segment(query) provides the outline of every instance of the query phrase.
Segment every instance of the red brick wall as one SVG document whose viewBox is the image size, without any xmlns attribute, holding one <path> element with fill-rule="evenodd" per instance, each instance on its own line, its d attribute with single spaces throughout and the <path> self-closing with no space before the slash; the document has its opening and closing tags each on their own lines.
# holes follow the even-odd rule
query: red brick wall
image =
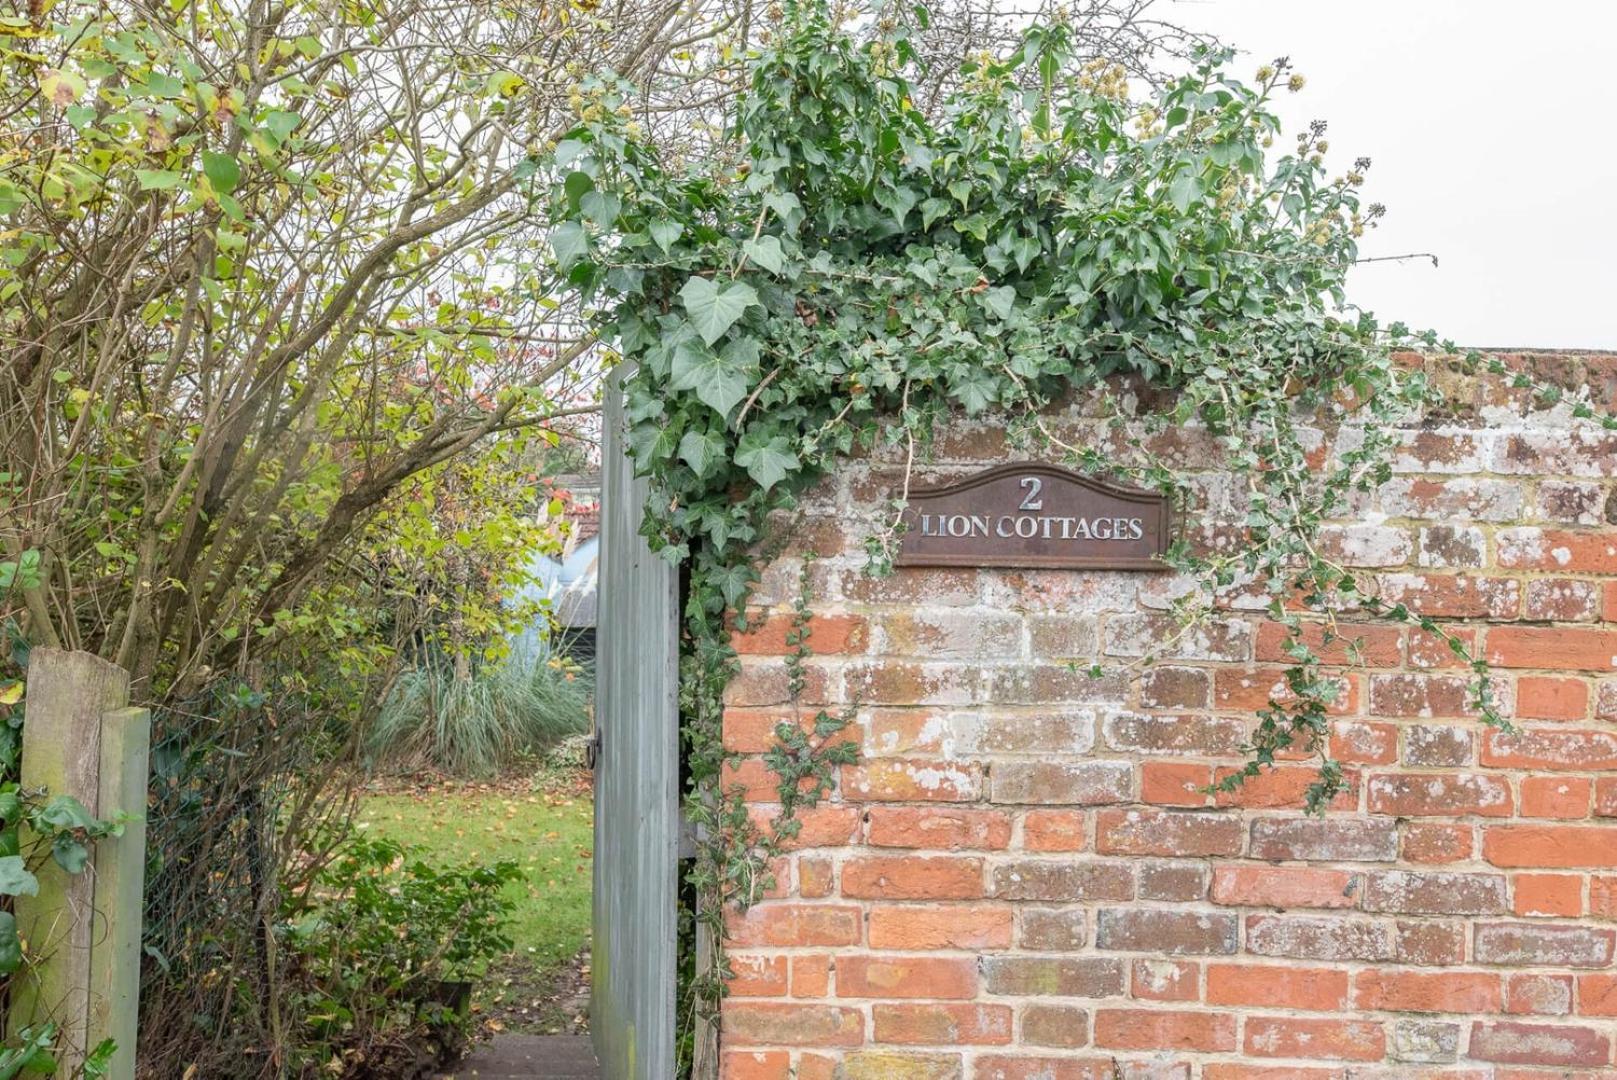
<svg viewBox="0 0 1617 1080">
<path fill-rule="evenodd" d="M 1433 1077 L 1504 1080 L 1617 1078 L 1617 485 L 1617 438 L 1550 412 L 1517 412 L 1499 384 L 1465 387 L 1463 416 L 1407 431 L 1395 478 L 1328 537 L 1343 559 L 1379 576 L 1384 592 L 1458 625 L 1499 669 L 1499 693 L 1522 733 L 1488 731 L 1467 713 L 1465 671 L 1429 636 L 1374 622 L 1362 627 L 1364 666 L 1342 668 L 1347 687 L 1331 749 L 1351 769 L 1346 793 L 1323 820 L 1297 810 L 1311 768 L 1289 763 L 1226 798 L 1199 792 L 1242 760 L 1238 748 L 1284 665 L 1280 633 L 1249 598 L 1232 595 L 1225 616 L 1132 677 L 1117 671 L 1163 638 L 1176 582 L 1162 575 L 1097 572 L 907 570 L 881 581 L 863 576 L 861 542 L 900 475 L 889 459 L 854 461 L 810 499 L 796 546 L 769 569 L 759 593 L 762 628 L 737 640 L 745 670 L 731 689 L 725 736 L 737 752 L 760 754 L 776 721 L 791 716 L 782 657 L 801 552 L 813 548 L 814 627 L 806 708 L 857 701 L 861 763 L 845 771 L 831 800 L 808 813 L 797 850 L 779 865 L 777 893 L 733 922 L 736 977 L 723 1012 L 724 1074 L 732 1080 L 1141 1080 L 1330 1080 Z M 1200 524 L 1235 516 L 1235 491 L 1205 439 L 1181 430 L 1156 447 L 1185 466 L 1207 507 Z M 1017 455 L 992 423 L 941 434 L 934 476 L 955 476 Z M 768 819 L 775 779 L 751 756 L 734 773 Z M 1585 371 L 1608 391 L 1617 357 L 1541 359 Z M 1064 415 L 1074 438 L 1105 438 L 1091 420 Z M 1232 529 L 1204 526 L 1207 542 L 1231 542 Z M 1067 665 L 1107 664 L 1098 681 Z"/>
</svg>

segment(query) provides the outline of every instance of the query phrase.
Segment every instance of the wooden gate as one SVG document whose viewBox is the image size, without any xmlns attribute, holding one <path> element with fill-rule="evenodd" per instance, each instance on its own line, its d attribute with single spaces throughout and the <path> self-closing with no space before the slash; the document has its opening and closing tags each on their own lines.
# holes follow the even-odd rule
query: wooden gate
<svg viewBox="0 0 1617 1080">
<path fill-rule="evenodd" d="M 601 558 L 598 578 L 595 827 L 591 1029 L 604 1080 L 667 1080 L 674 1075 L 677 866 L 679 827 L 677 681 L 677 574 L 675 566 L 650 551 L 639 532 L 648 481 L 635 478 L 626 450 L 620 368 L 607 387 L 602 461 Z"/>
</svg>

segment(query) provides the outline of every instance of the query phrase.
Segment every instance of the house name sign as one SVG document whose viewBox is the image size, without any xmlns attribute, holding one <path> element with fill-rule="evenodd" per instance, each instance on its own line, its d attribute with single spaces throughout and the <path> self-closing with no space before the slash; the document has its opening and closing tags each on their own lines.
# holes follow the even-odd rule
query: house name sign
<svg viewBox="0 0 1617 1080">
<path fill-rule="evenodd" d="M 1173 539 L 1173 514 L 1167 498 L 1159 493 L 1109 484 L 1055 465 L 1026 463 L 997 466 L 952 484 L 912 489 L 904 515 L 905 529 L 895 561 L 896 565 L 1148 570 L 1167 569 L 1161 558 Z"/>
</svg>

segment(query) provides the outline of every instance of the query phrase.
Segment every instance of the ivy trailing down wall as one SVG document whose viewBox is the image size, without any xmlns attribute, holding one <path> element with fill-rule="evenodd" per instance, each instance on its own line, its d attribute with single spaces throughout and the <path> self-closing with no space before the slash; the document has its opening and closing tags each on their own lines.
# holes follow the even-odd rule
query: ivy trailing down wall
<svg viewBox="0 0 1617 1080">
<path fill-rule="evenodd" d="M 691 567 L 682 656 L 682 715 L 692 781 L 687 808 L 705 835 L 692 877 L 713 930 L 722 938 L 722 910 L 757 898 L 772 840 L 752 827 L 740 800 L 720 787 L 722 692 L 737 668 L 729 634 L 746 620 L 746 600 L 769 519 L 855 447 L 894 443 L 913 464 L 949 416 L 996 411 L 1026 449 L 1186 498 L 1172 470 L 1123 433 L 1198 423 L 1222 442 L 1228 468 L 1247 488 L 1246 544 L 1225 553 L 1179 541 L 1167 559 L 1192 582 L 1175 611 L 1188 632 L 1234 588 L 1264 591 L 1273 617 L 1290 627 L 1288 693 L 1260 713 L 1246 776 L 1302 746 L 1319 760 L 1309 808 L 1326 805 L 1342 779 L 1323 734 L 1338 682 L 1321 674 L 1319 648 L 1334 643 L 1338 612 L 1368 612 L 1440 635 L 1475 671 L 1473 707 L 1496 725 L 1486 668 L 1438 624 L 1401 605 L 1386 604 L 1320 547 L 1321 524 L 1387 477 L 1398 423 L 1442 403 L 1424 368 L 1396 362 L 1395 351 L 1423 347 L 1463 371 L 1485 362 L 1348 306 L 1344 281 L 1383 208 L 1361 201 L 1367 160 L 1333 170 L 1323 124 L 1285 137 L 1269 103 L 1305 81 L 1280 62 L 1237 78 L 1226 52 L 1205 53 L 1189 74 L 1146 101 L 1133 100 L 1122 68 L 1072 60 L 1067 25 L 1034 26 L 1013 54 L 970 58 L 959 91 L 925 115 L 911 99 L 906 74 L 914 62 L 901 21 L 855 38 L 816 4 L 789 11 L 775 46 L 754 59 L 726 156 L 698 162 L 665 161 L 622 116 L 627 87 L 606 77 L 579 86 L 580 125 L 556 149 L 554 257 L 596 313 L 598 334 L 636 367 L 627 384 L 631 453 L 654 487 L 645 527 L 651 546 Z M 784 724 L 775 764 L 784 794 L 827 787 L 834 721 L 806 736 Z M 1051 405 L 1079 391 L 1105 402 L 1122 437 L 1106 447 L 1064 445 L 1040 418 Z M 1355 429 L 1353 446 L 1321 466 L 1297 426 L 1305 413 Z M 900 533 L 901 496 L 868 548 L 874 573 L 888 567 Z M 698 1015 L 722 993 L 723 954 L 694 982 Z M 1303 625 L 1324 622 L 1326 637 L 1304 640 Z M 793 793 L 775 830 L 789 830 Z"/>
</svg>

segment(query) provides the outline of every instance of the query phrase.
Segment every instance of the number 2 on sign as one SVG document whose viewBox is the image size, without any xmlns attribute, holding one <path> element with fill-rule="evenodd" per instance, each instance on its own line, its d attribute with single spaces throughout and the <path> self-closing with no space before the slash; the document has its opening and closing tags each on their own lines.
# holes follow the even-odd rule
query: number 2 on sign
<svg viewBox="0 0 1617 1080">
<path fill-rule="evenodd" d="M 1040 494 L 1043 484 L 1042 478 L 1030 476 L 1021 478 L 1020 486 L 1028 492 L 1020 504 L 1019 509 L 1027 511 L 1038 511 L 1043 509 L 1043 503 Z"/>
</svg>

